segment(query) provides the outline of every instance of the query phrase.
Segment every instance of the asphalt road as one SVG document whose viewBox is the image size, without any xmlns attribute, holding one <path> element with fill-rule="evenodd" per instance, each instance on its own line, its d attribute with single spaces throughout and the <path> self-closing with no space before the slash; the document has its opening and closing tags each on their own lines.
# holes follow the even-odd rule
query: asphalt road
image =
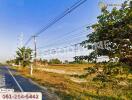
<svg viewBox="0 0 132 100">
<path fill-rule="evenodd" d="M 42 96 L 43 100 L 50 100 L 52 99 L 56 100 L 56 98 L 50 96 L 49 96 L 48 92 L 39 86 L 29 79 L 25 78 L 20 75 L 15 74 L 16 72 L 17 71 L 13 70 L 6 66 L 1 66 L 0 69 L 0 88 L 14 89 L 14 92 L 41 92 L 43 96 L 43 98 Z M 50 99 L 48 98 L 50 97 Z"/>
</svg>

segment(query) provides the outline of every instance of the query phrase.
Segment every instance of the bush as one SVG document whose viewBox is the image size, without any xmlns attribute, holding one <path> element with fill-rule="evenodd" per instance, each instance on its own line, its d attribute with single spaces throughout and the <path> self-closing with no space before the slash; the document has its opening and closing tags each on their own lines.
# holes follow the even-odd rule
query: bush
<svg viewBox="0 0 132 100">
<path fill-rule="evenodd" d="M 129 66 L 125 65 L 126 64 L 118 63 L 111 62 L 109 63 L 108 64 L 104 66 L 104 72 L 105 74 L 114 75 L 121 74 L 125 74 L 129 73 Z"/>
<path fill-rule="evenodd" d="M 49 64 L 62 64 L 62 62 L 58 59 L 51 59 L 49 62 Z"/>
<path fill-rule="evenodd" d="M 79 61 L 74 61 L 68 63 L 70 64 L 87 64 L 87 62 L 83 60 L 77 60 Z"/>
<path fill-rule="evenodd" d="M 126 64 L 130 66 L 132 66 L 132 56 L 125 56 L 127 57 L 120 58 L 120 60 L 119 61 Z"/>
<path fill-rule="evenodd" d="M 89 68 L 85 68 L 83 69 L 87 71 L 87 73 L 91 74 L 96 72 L 98 70 L 96 68 L 92 67 L 87 67 Z"/>
<path fill-rule="evenodd" d="M 96 81 L 107 82 L 109 81 L 109 77 L 108 79 L 107 75 L 100 73 L 102 74 L 98 74 L 94 79 L 93 77 L 93 81 Z"/>
</svg>

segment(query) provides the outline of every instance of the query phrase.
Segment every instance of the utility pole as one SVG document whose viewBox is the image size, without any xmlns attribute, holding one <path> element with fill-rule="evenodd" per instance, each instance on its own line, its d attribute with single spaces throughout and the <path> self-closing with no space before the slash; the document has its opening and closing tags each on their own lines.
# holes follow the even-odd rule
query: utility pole
<svg viewBox="0 0 132 100">
<path fill-rule="evenodd" d="M 23 38 L 24 36 L 22 32 L 18 37 L 17 49 L 18 48 L 22 48 L 23 46 Z M 21 62 L 19 60 L 19 66 L 21 66 Z"/>
<path fill-rule="evenodd" d="M 35 65 L 34 65 L 36 68 L 36 64 L 37 54 L 37 50 L 36 37 L 38 36 L 33 35 L 35 36 L 31 36 L 33 37 L 34 47 L 34 57 L 33 62 L 35 62 Z M 33 65 L 31 63 L 30 72 L 31 76 L 33 73 Z"/>
<path fill-rule="evenodd" d="M 75 46 L 74 51 L 75 49 L 75 62 L 77 62 L 78 58 L 76 60 L 77 55 L 76 57 L 77 51 L 77 44 L 73 45 Z"/>
<path fill-rule="evenodd" d="M 36 64 L 37 53 L 37 49 L 36 38 L 37 36 L 33 36 L 34 46 L 34 54 L 35 66 Z"/>
<path fill-rule="evenodd" d="M 18 48 L 22 48 L 23 46 L 23 36 L 24 36 L 22 32 L 18 37 L 18 41 L 17 46 Z"/>
</svg>

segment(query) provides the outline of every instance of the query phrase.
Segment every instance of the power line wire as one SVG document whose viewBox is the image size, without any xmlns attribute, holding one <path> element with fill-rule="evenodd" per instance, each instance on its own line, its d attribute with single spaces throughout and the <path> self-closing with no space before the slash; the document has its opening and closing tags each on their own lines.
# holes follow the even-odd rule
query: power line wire
<svg viewBox="0 0 132 100">
<path fill-rule="evenodd" d="M 42 49 L 46 47 L 50 47 L 54 45 L 59 45 L 54 43 L 57 43 L 55 42 L 41 47 L 36 48 L 38 49 Z M 75 40 L 77 40 L 79 38 L 83 38 L 85 36 L 86 38 L 86 35 L 81 35 L 83 36 L 77 36 L 73 38 L 72 37 L 72 41 Z M 70 37 L 69 39 L 68 39 L 66 39 L 62 41 L 63 43 L 70 42 L 72 42 L 68 40 L 71 39 Z M 59 43 L 60 45 L 60 42 Z M 62 44 L 62 43 L 61 42 L 61 44 Z"/>
<path fill-rule="evenodd" d="M 34 35 L 38 36 L 39 36 L 39 35 L 50 27 L 64 17 L 68 14 L 72 12 L 73 11 L 82 4 L 86 1 L 88 0 L 80 0 L 78 1 L 73 5 L 65 11 L 59 16 L 56 18 L 50 23 L 38 32 Z"/>
<path fill-rule="evenodd" d="M 69 32 L 65 32 L 67 33 L 60 35 L 62 36 L 56 36 L 60 38 L 54 39 L 54 41 L 49 44 L 54 43 L 58 41 L 66 38 L 70 36 L 78 35 L 78 33 L 72 34 L 73 33 L 85 27 L 86 26 L 88 26 L 88 24 L 86 24 L 73 30 Z M 89 27 L 91 27 L 90 25 Z M 47 38 L 46 40 L 48 40 Z"/>
<path fill-rule="evenodd" d="M 53 20 L 53 21 L 48 24 L 38 32 L 33 36 L 38 36 L 48 29 L 50 27 L 60 20 L 68 14 L 72 12 L 73 11 L 82 4 L 88 0 L 80 0 L 78 1 L 69 8 L 64 11 L 64 12 L 54 19 Z M 25 44 L 25 47 L 32 39 L 32 35 Z"/>
<path fill-rule="evenodd" d="M 84 26 L 92 27 L 90 25 L 88 26 L 88 24 L 86 24 L 84 25 L 73 30 L 69 32 L 65 32 L 67 33 L 61 37 L 59 35 L 59 38 L 54 40 L 54 42 L 52 42 L 49 44 L 45 46 L 39 47 L 36 49 L 40 49 L 45 47 L 54 45 L 56 42 L 59 42 L 57 41 L 63 39 L 63 43 L 65 39 L 66 40 L 64 37 L 69 36 L 81 35 L 77 33 L 75 34 L 69 35 L 72 33 L 84 27 Z M 84 32 L 82 31 L 83 32 L 78 32 L 80 33 Z M 88 29 L 90 29 L 89 27 Z M 76 37 L 75 36 L 75 38 L 76 38 Z M 77 38 L 78 38 L 78 37 L 77 36 Z"/>
</svg>

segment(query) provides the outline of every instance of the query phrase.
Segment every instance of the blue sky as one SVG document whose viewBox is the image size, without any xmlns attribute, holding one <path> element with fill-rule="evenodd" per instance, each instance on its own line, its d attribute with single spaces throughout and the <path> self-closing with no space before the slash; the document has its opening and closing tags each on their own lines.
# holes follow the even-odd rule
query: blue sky
<svg viewBox="0 0 132 100">
<path fill-rule="evenodd" d="M 64 11 L 65 9 L 69 7 L 77 1 L 78 0 L 0 0 L 0 43 L 1 47 L 0 52 L 0 61 L 4 61 L 14 56 L 17 46 L 18 41 L 18 37 L 22 32 L 24 35 L 24 39 L 23 37 L 24 43 L 25 43 L 28 38 L 32 35 L 39 31 L 40 29 L 46 25 L 54 18 Z M 88 34 L 85 27 L 75 33 L 75 32 L 68 36 L 64 37 L 67 33 L 79 27 L 87 24 L 91 25 L 97 21 L 96 17 L 101 13 L 97 3 L 101 0 L 87 0 L 84 4 L 79 7 L 74 11 L 55 24 L 37 38 L 37 46 L 39 47 L 48 45 L 53 44 L 52 48 L 59 46 L 63 46 L 76 43 L 81 41 L 85 38 L 85 34 Z M 105 2 L 110 3 L 120 3 L 125 0 L 108 0 Z M 28 46 L 32 46 L 32 41 L 31 41 Z M 43 49 L 47 49 L 52 47 L 46 47 Z M 63 38 L 58 40 L 59 37 L 63 37 Z M 70 41 L 68 42 L 64 43 L 66 42 L 64 41 Z M 73 38 L 76 37 L 78 38 Z"/>
</svg>

